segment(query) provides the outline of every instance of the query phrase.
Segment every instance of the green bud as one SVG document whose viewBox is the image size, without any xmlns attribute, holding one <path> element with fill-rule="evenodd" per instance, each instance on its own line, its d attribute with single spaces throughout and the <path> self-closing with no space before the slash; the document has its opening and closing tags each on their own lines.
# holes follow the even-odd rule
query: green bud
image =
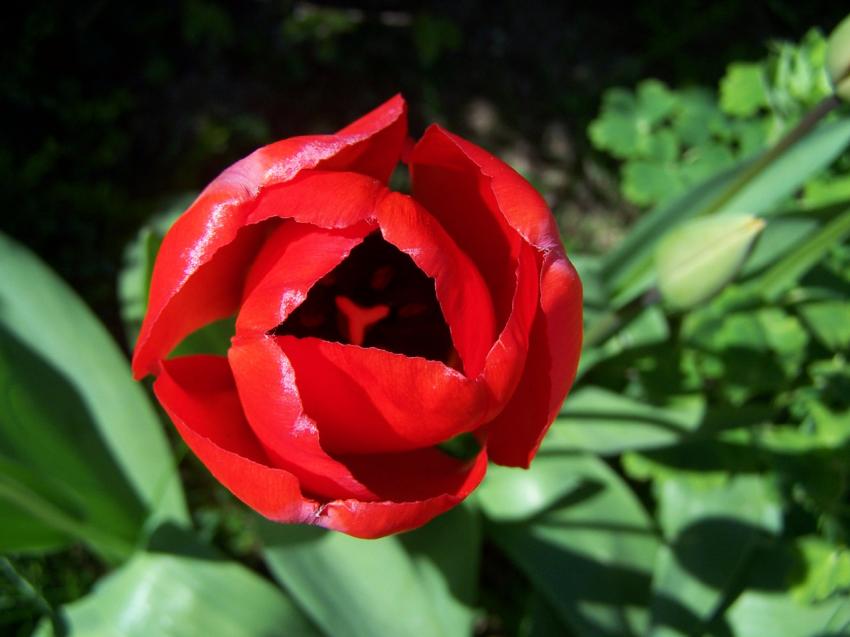
<svg viewBox="0 0 850 637">
<path fill-rule="evenodd" d="M 756 238 L 765 225 L 764 221 L 752 215 L 721 215 L 693 220 L 676 228 L 661 240 L 656 252 L 657 287 L 667 305 L 678 310 L 688 309 L 706 300 L 718 292 L 735 277 Z"/>
<path fill-rule="evenodd" d="M 850 14 L 833 30 L 828 40 L 826 55 L 826 68 L 835 93 L 844 100 L 850 101 Z"/>
</svg>

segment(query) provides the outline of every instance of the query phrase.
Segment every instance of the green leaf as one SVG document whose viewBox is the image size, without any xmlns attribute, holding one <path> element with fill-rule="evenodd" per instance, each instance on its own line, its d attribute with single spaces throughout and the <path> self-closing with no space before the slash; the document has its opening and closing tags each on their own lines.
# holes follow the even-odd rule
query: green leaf
<svg viewBox="0 0 850 637">
<path fill-rule="evenodd" d="M 718 292 L 734 278 L 748 254 L 752 244 L 764 226 L 763 220 L 749 215 L 720 215 L 690 221 L 674 229 L 659 244 L 656 254 L 657 286 L 667 304 L 675 309 L 687 309 L 705 301 Z"/>
<path fill-rule="evenodd" d="M 28 512 L 26 508 L 16 505 L 4 498 L 0 498 L 0 517 L 3 521 L 3 528 L 0 534 L 0 552 L 12 554 L 16 553 L 43 552 L 53 551 L 62 547 L 70 541 L 69 536 L 53 527 L 43 524 L 36 515 Z"/>
<path fill-rule="evenodd" d="M 838 594 L 847 594 L 850 590 L 850 552 L 847 548 L 830 543 L 816 536 L 810 536 L 799 539 L 797 545 L 804 561 L 809 566 L 804 571 L 804 576 L 800 581 L 795 583 L 790 592 L 797 600 L 806 604 L 812 604 L 824 601 Z"/>
<path fill-rule="evenodd" d="M 650 305 L 644 309 L 634 318 L 621 327 L 609 338 L 596 347 L 590 346 L 582 354 L 576 379 L 578 379 L 600 362 L 619 355 L 627 351 L 666 342 L 670 335 L 669 327 L 664 312 L 656 305 Z M 585 329 L 597 322 L 597 317 L 592 316 L 586 310 L 585 315 Z"/>
<path fill-rule="evenodd" d="M 731 629 L 736 637 L 764 637 L 768 635 L 780 635 L 784 637 L 828 637 L 846 635 L 850 624 L 850 597 L 839 598 L 815 605 L 804 605 L 794 601 L 790 596 L 779 592 L 747 591 L 739 596 L 725 614 L 722 622 Z M 715 634 L 719 635 L 730 634 L 725 631 Z"/>
<path fill-rule="evenodd" d="M 755 284 L 764 298 L 770 301 L 776 300 L 780 295 L 796 283 L 798 279 L 822 259 L 826 253 L 850 235 L 850 208 L 848 210 L 811 235 L 808 239 L 774 265 L 758 279 Z"/>
<path fill-rule="evenodd" d="M 732 115 L 747 117 L 755 114 L 760 108 L 769 106 L 764 72 L 760 63 L 733 63 L 729 67 L 720 85 L 720 105 L 723 110 Z"/>
<path fill-rule="evenodd" d="M 622 185 L 624 197 L 639 205 L 648 205 L 661 201 L 665 201 L 681 192 L 685 186 L 676 165 L 670 164 L 664 164 L 651 161 L 638 160 L 626 163 L 623 168 L 622 175 Z"/>
<path fill-rule="evenodd" d="M 729 122 L 718 108 L 714 97 L 710 92 L 703 89 L 696 88 L 679 91 L 679 105 L 673 117 L 673 128 L 683 144 L 693 147 L 700 147 L 710 140 L 713 133 L 728 131 Z"/>
<path fill-rule="evenodd" d="M 70 637 L 231 637 L 269 637 L 273 635 L 320 635 L 302 613 L 280 590 L 237 563 L 213 557 L 189 557 L 157 553 L 140 553 L 117 571 L 100 581 L 91 594 L 67 606 L 64 613 Z M 53 633 L 47 624 L 42 624 L 35 637 L 47 637 Z"/>
<path fill-rule="evenodd" d="M 823 123 L 793 145 L 761 172 L 750 180 L 747 185 L 717 208 L 714 212 L 739 213 L 743 211 L 754 215 L 768 215 L 777 210 L 777 205 L 781 204 L 800 189 L 809 179 L 828 167 L 843 152 L 850 142 L 850 116 L 836 120 Z"/>
<path fill-rule="evenodd" d="M 753 247 L 741 271 L 742 277 L 746 277 L 762 270 L 782 257 L 818 228 L 819 223 L 817 219 L 811 216 L 789 216 L 772 217 L 763 230 L 759 239 Z"/>
<path fill-rule="evenodd" d="M 841 176 L 830 175 L 809 181 L 805 185 L 802 199 L 805 206 L 809 208 L 838 203 L 850 199 L 850 174 L 840 175 Z"/>
<path fill-rule="evenodd" d="M 697 349 L 695 358 L 704 377 L 720 384 L 720 388 L 734 404 L 739 405 L 751 396 L 762 392 L 775 393 L 786 383 L 797 377 L 804 365 L 809 336 L 798 319 L 778 308 L 771 307 L 749 312 L 729 312 L 710 304 L 704 309 L 685 316 L 682 328 L 682 340 Z"/>
<path fill-rule="evenodd" d="M 469 635 L 470 613 L 463 607 L 470 601 L 455 597 L 455 577 L 462 581 L 475 571 L 463 571 L 458 564 L 469 566 L 469 558 L 477 555 L 477 530 L 459 518 L 454 518 L 455 527 L 424 530 L 425 539 L 408 538 L 404 542 L 398 537 L 364 540 L 309 526 L 287 526 L 261 522 L 260 533 L 265 543 L 264 558 L 273 575 L 327 635 L 392 635 L 396 636 L 415 635 Z M 451 542 L 430 543 L 428 535 L 453 538 Z M 469 590 L 469 580 L 459 588 Z"/>
<path fill-rule="evenodd" d="M 776 533 L 780 530 L 782 511 L 776 496 L 761 476 L 735 476 L 720 484 L 705 483 L 685 478 L 664 479 L 659 486 L 659 521 L 669 541 L 658 553 L 653 580 L 652 618 L 650 635 L 657 637 L 672 635 L 688 636 L 702 633 L 705 625 L 734 592 L 734 586 L 762 533 Z"/>
<path fill-rule="evenodd" d="M 715 623 L 710 635 L 718 637 L 731 634 L 737 637 L 763 637 L 769 635 L 780 635 L 784 637 L 822 637 L 845 635 L 850 627 L 850 597 L 843 593 L 822 601 L 812 603 L 802 600 L 798 586 L 803 585 L 822 565 L 810 560 L 822 557 L 822 552 L 806 550 L 807 537 L 799 543 L 787 542 L 770 545 L 757 553 L 746 569 L 746 575 L 741 584 L 742 592 Z M 801 571 L 805 576 L 800 582 Z"/>
<path fill-rule="evenodd" d="M 677 103 L 677 96 L 664 85 L 661 81 L 653 79 L 646 79 L 639 84 L 637 90 L 637 111 L 640 117 L 650 125 L 654 125 L 672 113 Z"/>
<path fill-rule="evenodd" d="M 213 322 L 191 333 L 174 348 L 169 354 L 169 358 L 199 354 L 207 354 L 225 356 L 230 347 L 231 339 L 235 333 L 235 316 Z"/>
<path fill-rule="evenodd" d="M 643 131 L 639 129 L 634 110 L 634 98 L 625 89 L 610 89 L 605 94 L 601 115 L 590 124 L 588 131 L 590 139 L 597 148 L 607 150 L 617 157 L 625 159 L 636 155 L 648 135 L 648 131 Z"/>
<path fill-rule="evenodd" d="M 834 351 L 840 351 L 850 349 L 850 302 L 842 301 L 827 300 L 801 304 L 795 308 L 806 325 L 820 342 L 828 349 Z"/>
<path fill-rule="evenodd" d="M 589 451 L 604 455 L 613 455 L 628 450 L 655 448 L 677 443 L 683 438 L 693 433 L 699 426 L 705 413 L 705 399 L 699 395 L 670 396 L 668 405 L 658 406 L 636 401 L 602 388 L 590 386 L 581 388 L 573 392 L 565 403 L 560 415 L 544 440 L 542 449 L 549 451 Z"/>
<path fill-rule="evenodd" d="M 527 575 L 530 585 L 539 590 L 557 612 L 572 635 L 598 637 L 644 635 L 647 627 L 646 605 L 649 599 L 650 575 L 658 543 L 651 521 L 627 485 L 600 460 L 586 454 L 550 454 L 540 453 L 526 473 L 512 470 L 518 481 L 540 480 L 539 493 L 553 492 L 555 480 L 567 481 L 572 488 L 530 521 L 502 523 L 494 520 L 484 528 L 502 550 Z M 500 480 L 496 487 L 508 497 L 523 490 Z M 498 501 L 497 493 L 489 495 L 490 502 Z M 483 506 L 485 514 L 490 515 L 487 506 Z"/>
<path fill-rule="evenodd" d="M 0 458 L 61 483 L 62 490 L 48 489 L 44 483 L 16 482 L 35 491 L 17 492 L 14 497 L 21 498 L 25 492 L 50 505 L 50 510 L 71 511 L 101 538 L 111 537 L 126 548 L 133 544 L 148 515 L 182 521 L 188 519 L 173 461 L 160 422 L 142 388 L 131 379 L 128 363 L 102 326 L 75 294 L 31 253 L 0 234 L 0 337 Z M 93 546 L 111 558 L 119 557 L 112 546 L 95 541 Z M 31 511 L 39 520 L 39 524 L 58 530 L 49 520 Z"/>
<path fill-rule="evenodd" d="M 419 529 L 400 535 L 399 538 L 416 566 L 420 579 L 431 600 L 444 635 L 472 635 L 478 591 L 479 569 L 481 555 L 481 519 L 477 511 L 466 505 L 461 505 L 438 517 Z"/>
<path fill-rule="evenodd" d="M 689 150 L 684 157 L 680 167 L 679 173 L 684 184 L 691 186 L 702 182 L 708 179 L 733 165 L 735 160 L 730 149 L 726 146 L 715 143 L 707 143 Z"/>
</svg>

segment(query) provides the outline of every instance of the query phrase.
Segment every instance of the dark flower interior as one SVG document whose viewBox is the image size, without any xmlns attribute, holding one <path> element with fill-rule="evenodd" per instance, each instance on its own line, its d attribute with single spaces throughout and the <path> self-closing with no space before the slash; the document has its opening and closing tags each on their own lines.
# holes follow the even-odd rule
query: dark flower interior
<svg viewBox="0 0 850 637">
<path fill-rule="evenodd" d="M 410 257 L 383 239 L 379 231 L 370 235 L 342 262 L 313 286 L 304 302 L 270 333 L 300 337 L 314 337 L 330 341 L 383 349 L 395 353 L 440 361 L 455 367 L 458 363 L 450 332 L 436 297 L 434 281 L 418 268 Z"/>
</svg>

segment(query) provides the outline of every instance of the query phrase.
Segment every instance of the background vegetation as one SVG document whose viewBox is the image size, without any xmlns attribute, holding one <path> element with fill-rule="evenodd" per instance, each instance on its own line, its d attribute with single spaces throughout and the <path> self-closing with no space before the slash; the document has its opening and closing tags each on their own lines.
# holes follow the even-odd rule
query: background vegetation
<svg viewBox="0 0 850 637">
<path fill-rule="evenodd" d="M 248 634 L 355 634 L 602 635 L 830 635 L 848 632 L 848 487 L 850 295 L 848 120 L 845 109 L 836 111 L 781 164 L 723 200 L 751 157 L 773 144 L 831 91 L 823 69 L 824 37 L 847 11 L 836 2 L 634 2 L 617 13 L 565 3 L 233 3 L 193 0 L 156 7 L 100 2 L 36 2 L 2 22 L 0 182 L 5 205 L 0 230 L 35 253 L 73 292 L 14 242 L 0 243 L 0 551 L 0 632 L 29 636 L 39 623 L 75 634 L 100 634 L 144 585 L 156 585 L 161 601 L 192 590 L 189 609 L 152 605 L 151 616 L 194 620 L 189 634 Z M 174 437 L 137 385 L 119 382 L 144 304 L 145 272 L 170 215 L 224 167 L 263 143 L 295 134 L 332 131 L 399 90 L 409 99 L 414 135 L 435 119 L 506 159 L 541 189 L 553 208 L 588 289 L 588 342 L 578 386 L 530 473 L 494 470 L 474 502 L 415 533 L 380 544 L 261 524 L 215 482 Z M 688 304 L 667 283 L 655 240 L 685 218 L 728 211 L 767 218 L 754 247 L 729 272 L 737 280 L 709 303 Z M 732 251 L 756 238 L 722 223 L 710 232 Z M 169 446 L 177 459 L 182 488 L 168 482 Z M 141 445 L 162 463 L 135 463 L 129 450 Z M 684 229 L 671 240 L 701 253 L 693 234 Z M 387 615 L 383 595 L 407 589 Z M 145 427 L 166 432 L 170 440 L 137 432 Z M 122 564 L 107 586 L 92 585 Z M 222 591 L 242 591 L 229 605 Z M 682 265 L 674 250 L 667 270 Z"/>
</svg>

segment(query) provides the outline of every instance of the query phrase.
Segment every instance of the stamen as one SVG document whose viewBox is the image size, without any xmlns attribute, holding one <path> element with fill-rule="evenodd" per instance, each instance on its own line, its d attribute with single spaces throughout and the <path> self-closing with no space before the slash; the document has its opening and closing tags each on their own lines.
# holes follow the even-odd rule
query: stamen
<svg viewBox="0 0 850 637">
<path fill-rule="evenodd" d="M 361 307 L 346 297 L 342 296 L 335 296 L 335 302 L 337 309 L 341 312 L 346 323 L 348 341 L 352 344 L 359 346 L 363 344 L 366 332 L 371 326 L 389 316 L 390 308 L 386 305 L 381 304 L 368 308 Z"/>
</svg>

